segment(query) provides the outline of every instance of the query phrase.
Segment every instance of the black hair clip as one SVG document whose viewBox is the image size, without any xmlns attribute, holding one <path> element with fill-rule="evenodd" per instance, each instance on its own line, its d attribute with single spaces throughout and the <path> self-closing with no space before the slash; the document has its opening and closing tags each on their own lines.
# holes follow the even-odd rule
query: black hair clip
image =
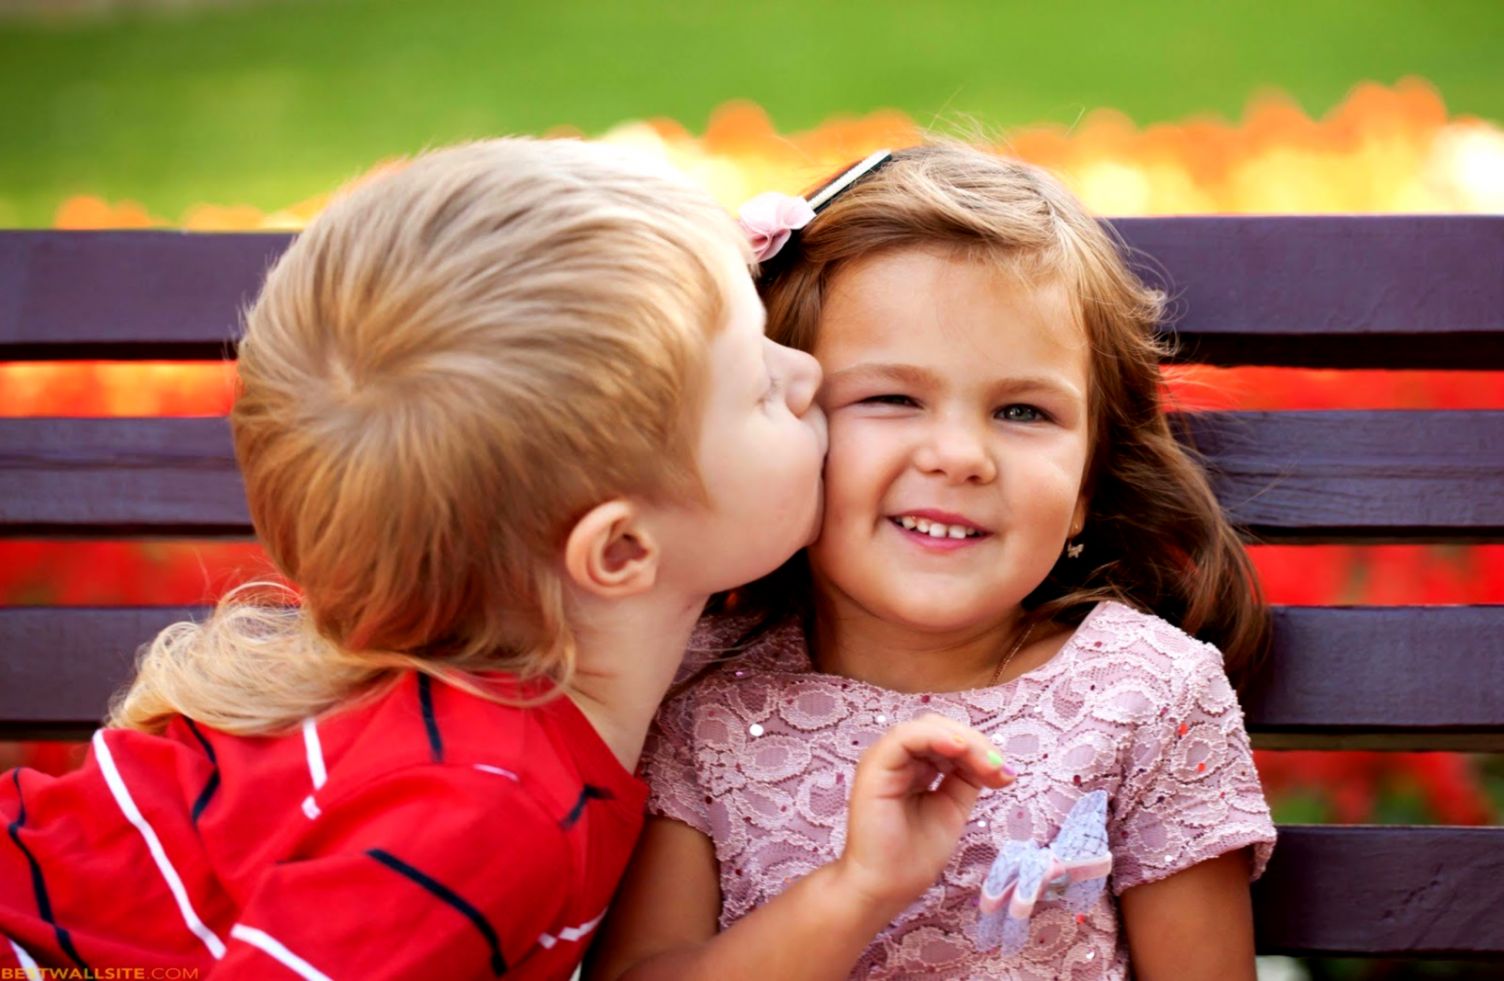
<svg viewBox="0 0 1504 981">
<path fill-rule="evenodd" d="M 816 215 L 837 197 L 864 177 L 880 169 L 893 159 L 892 150 L 884 149 L 871 154 L 811 195 L 807 202 Z"/>
</svg>

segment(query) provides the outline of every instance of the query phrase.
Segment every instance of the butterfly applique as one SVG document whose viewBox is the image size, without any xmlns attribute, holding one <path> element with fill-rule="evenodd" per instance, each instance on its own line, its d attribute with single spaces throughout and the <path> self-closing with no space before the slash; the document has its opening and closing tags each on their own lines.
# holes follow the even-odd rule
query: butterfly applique
<svg viewBox="0 0 1504 981">
<path fill-rule="evenodd" d="M 1112 857 L 1107 845 L 1106 815 L 1107 793 L 1098 789 L 1081 797 L 1070 810 L 1053 842 L 1043 846 L 1028 840 L 1010 840 L 1005 843 L 982 885 L 980 905 L 981 911 L 976 940 L 983 951 L 1001 946 L 1006 954 L 1014 954 L 1027 943 L 1031 915 L 1038 902 L 1058 899 L 1070 912 L 1085 912 L 1101 895 L 1112 867 Z"/>
</svg>

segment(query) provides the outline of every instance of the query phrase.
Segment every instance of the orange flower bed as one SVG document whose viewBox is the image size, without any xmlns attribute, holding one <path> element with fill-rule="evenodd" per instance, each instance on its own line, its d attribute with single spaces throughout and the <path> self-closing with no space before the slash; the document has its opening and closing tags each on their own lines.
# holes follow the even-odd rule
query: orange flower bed
<svg viewBox="0 0 1504 981">
<path fill-rule="evenodd" d="M 1225 213 L 1446 212 L 1504 212 L 1504 131 L 1488 120 L 1450 116 L 1441 97 L 1427 81 L 1411 78 L 1390 87 L 1363 83 L 1324 118 L 1312 119 L 1286 97 L 1272 93 L 1253 99 L 1239 124 L 1208 118 L 1140 127 L 1110 108 L 1087 113 L 1076 126 L 1037 125 L 998 135 L 992 142 L 1002 152 L 1048 167 L 1068 183 L 1095 213 L 1118 216 Z M 738 101 L 719 108 L 700 137 L 667 118 L 622 123 L 597 138 L 658 154 L 702 181 L 731 209 L 762 190 L 800 191 L 823 175 L 877 148 L 913 145 L 926 133 L 902 112 L 882 111 L 857 118 L 833 118 L 810 131 L 780 134 L 760 106 Z M 137 228 L 167 226 L 203 231 L 301 228 L 328 200 L 321 195 L 268 213 L 249 206 L 197 205 L 172 222 L 137 203 L 78 196 L 61 204 L 54 223 L 61 228 Z M 378 168 L 400 166 L 400 161 L 385 161 Z"/>
</svg>

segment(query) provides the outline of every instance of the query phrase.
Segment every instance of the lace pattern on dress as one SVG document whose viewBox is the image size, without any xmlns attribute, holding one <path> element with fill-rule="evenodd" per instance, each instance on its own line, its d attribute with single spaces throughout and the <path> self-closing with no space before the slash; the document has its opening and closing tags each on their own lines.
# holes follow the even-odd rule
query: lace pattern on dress
<svg viewBox="0 0 1504 981">
<path fill-rule="evenodd" d="M 798 625 L 786 624 L 664 706 L 643 756 L 652 813 L 684 821 L 712 838 L 720 867 L 723 929 L 778 893 L 794 880 L 839 857 L 844 844 L 846 800 L 856 760 L 892 724 L 932 710 L 970 724 L 994 739 L 1020 776 L 1010 788 L 983 794 L 947 868 L 933 886 L 873 941 L 852 977 L 971 976 L 1026 978 L 1127 977 L 1127 958 L 1114 900 L 1123 891 L 1244 846 L 1253 846 L 1253 877 L 1263 872 L 1275 836 L 1254 768 L 1240 708 L 1222 670 L 1220 653 L 1153 616 L 1110 602 L 1098 605 L 1051 661 L 1002 686 L 952 693 L 900 693 L 813 671 Z M 978 899 L 984 878 L 1007 841 L 1051 842 L 1077 800 L 1097 789 L 1106 795 L 1111 888 L 1086 898 L 1080 910 L 1044 902 L 1034 910 L 1024 948 L 1011 957 L 977 947 Z M 712 647 L 718 628 L 710 624 L 701 635 Z"/>
</svg>

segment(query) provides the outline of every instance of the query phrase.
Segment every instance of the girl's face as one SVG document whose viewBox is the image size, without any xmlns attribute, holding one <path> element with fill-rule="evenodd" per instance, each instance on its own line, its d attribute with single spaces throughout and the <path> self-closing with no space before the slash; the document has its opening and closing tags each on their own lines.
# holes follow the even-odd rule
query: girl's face
<svg viewBox="0 0 1504 981">
<path fill-rule="evenodd" d="M 809 556 L 818 590 L 837 616 L 869 616 L 926 633 L 1001 628 L 1016 614 L 1020 601 L 1042 581 L 1085 516 L 1081 487 L 1088 454 L 1089 347 L 1062 284 L 1032 283 L 984 264 L 917 249 L 879 254 L 838 270 L 825 299 L 816 350 L 826 381 L 820 398 L 830 424 L 824 523 Z"/>
</svg>

